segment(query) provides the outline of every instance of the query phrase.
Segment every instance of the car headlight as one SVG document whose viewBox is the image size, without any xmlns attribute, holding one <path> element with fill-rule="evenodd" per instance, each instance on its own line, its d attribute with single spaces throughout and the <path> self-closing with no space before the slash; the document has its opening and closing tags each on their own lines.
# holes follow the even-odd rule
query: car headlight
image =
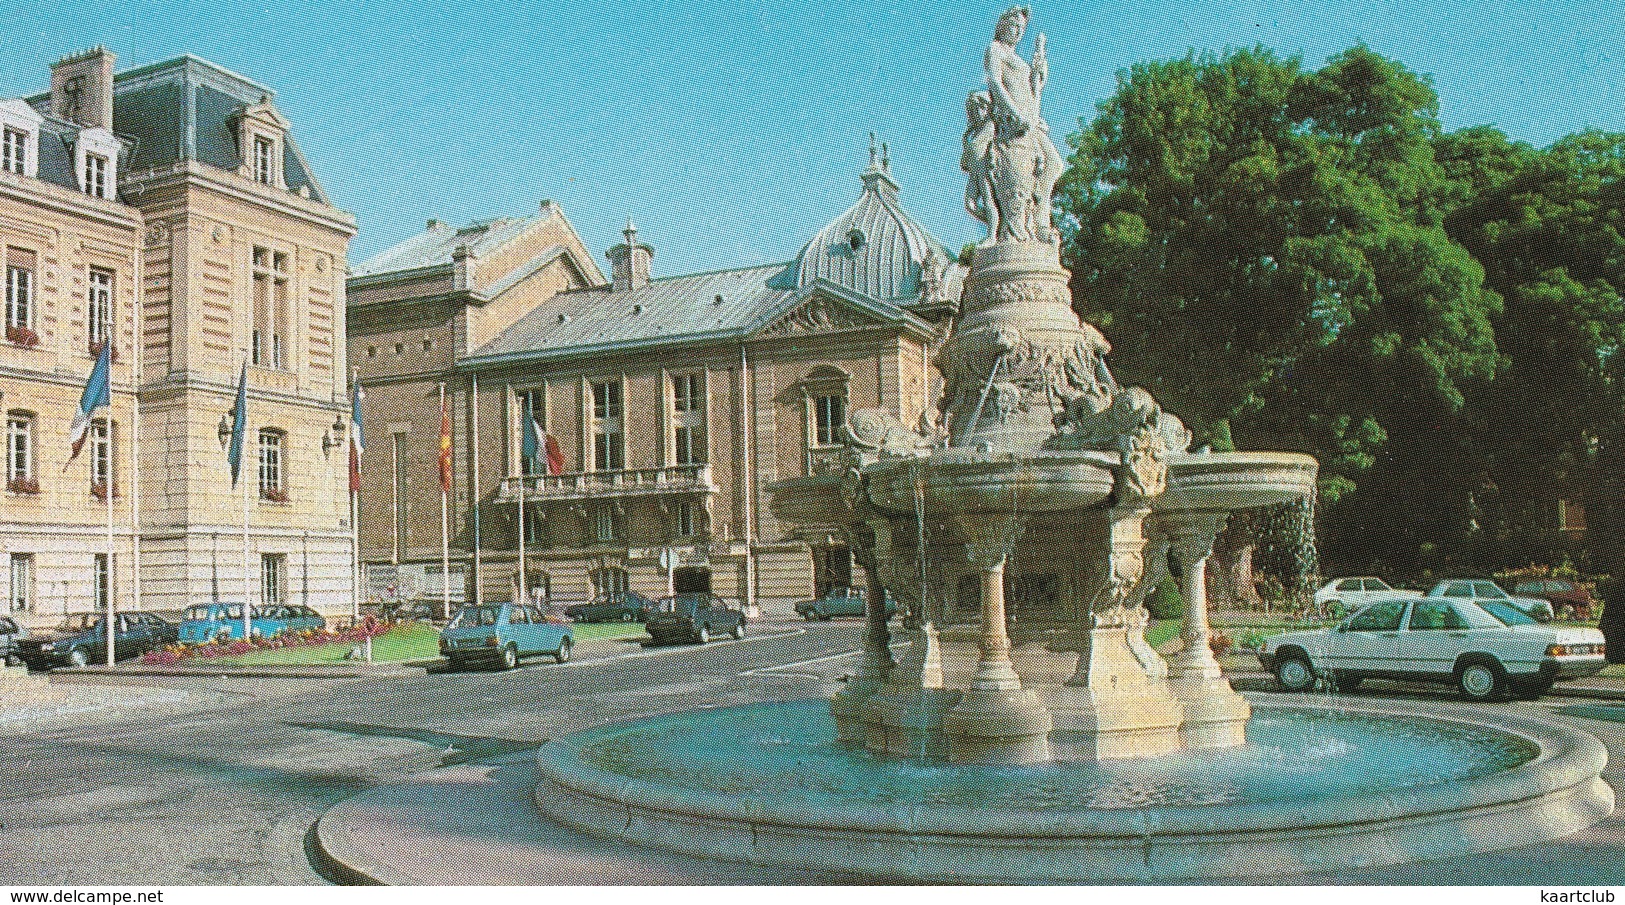
<svg viewBox="0 0 1625 905">
<path fill-rule="evenodd" d="M 55 649 L 55 644 L 52 642 L 47 642 L 41 645 L 41 650 L 46 651 L 50 651 Z"/>
</svg>

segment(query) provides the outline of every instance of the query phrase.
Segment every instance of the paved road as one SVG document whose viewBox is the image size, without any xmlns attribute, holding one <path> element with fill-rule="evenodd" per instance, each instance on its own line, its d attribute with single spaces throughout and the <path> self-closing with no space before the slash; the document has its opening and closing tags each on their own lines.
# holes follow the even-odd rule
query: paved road
<svg viewBox="0 0 1625 905">
<path fill-rule="evenodd" d="M 849 621 L 802 627 L 801 623 L 755 625 L 746 641 L 647 650 L 623 641 L 577 648 L 584 656 L 570 664 L 535 663 L 512 673 L 445 673 L 410 679 L 329 681 L 171 680 L 171 686 L 193 690 L 200 707 L 92 726 L 56 729 L 0 741 L 0 884 L 290 884 L 323 882 L 304 853 L 308 829 L 328 806 L 369 787 L 447 763 L 498 758 L 593 725 L 707 704 L 725 705 L 829 694 L 834 678 L 854 667 L 855 658 L 835 656 L 857 649 L 862 625 Z"/>
</svg>

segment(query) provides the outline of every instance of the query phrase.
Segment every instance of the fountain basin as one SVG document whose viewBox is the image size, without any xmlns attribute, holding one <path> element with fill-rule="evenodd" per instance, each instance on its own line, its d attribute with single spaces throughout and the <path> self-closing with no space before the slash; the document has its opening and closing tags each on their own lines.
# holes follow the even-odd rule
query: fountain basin
<svg viewBox="0 0 1625 905">
<path fill-rule="evenodd" d="M 865 467 L 870 499 L 879 509 L 896 514 L 913 514 L 916 503 L 917 481 L 923 479 L 924 506 L 928 512 L 982 513 L 1045 512 L 1087 508 L 1105 501 L 1113 490 L 1115 455 L 1098 452 L 1050 452 L 1035 454 L 987 453 L 956 448 L 934 450 L 929 457 L 882 459 Z"/>
<path fill-rule="evenodd" d="M 568 825 L 625 841 L 724 860 L 838 870 L 917 880 L 1054 882 L 1160 880 L 1298 872 L 1391 864 L 1507 848 L 1557 838 L 1600 820 L 1612 810 L 1613 792 L 1600 778 L 1607 752 L 1595 738 L 1575 730 L 1499 713 L 1461 722 L 1397 707 L 1256 708 L 1250 745 L 1224 752 L 1186 753 L 1110 764 L 980 767 L 885 759 L 838 746 L 824 701 L 689 712 L 596 729 L 547 743 L 538 754 L 543 779 L 534 795 L 541 810 Z"/>
<path fill-rule="evenodd" d="M 1226 452 L 1170 455 L 1166 491 L 1153 502 L 1153 511 L 1228 511 L 1291 502 L 1309 496 L 1314 490 L 1318 465 L 1313 457 L 1303 454 L 1276 452 Z"/>
</svg>

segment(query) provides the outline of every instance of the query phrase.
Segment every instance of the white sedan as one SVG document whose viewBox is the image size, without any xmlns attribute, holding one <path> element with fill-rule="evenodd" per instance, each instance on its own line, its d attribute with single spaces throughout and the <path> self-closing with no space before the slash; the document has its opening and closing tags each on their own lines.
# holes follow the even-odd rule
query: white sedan
<svg viewBox="0 0 1625 905">
<path fill-rule="evenodd" d="M 1474 600 L 1479 603 L 1496 602 L 1511 605 L 1539 621 L 1548 622 L 1553 618 L 1553 610 L 1549 601 L 1540 598 L 1518 597 L 1509 594 L 1492 581 L 1485 579 L 1454 579 L 1438 582 L 1427 596 Z"/>
<path fill-rule="evenodd" d="M 1555 681 L 1593 676 L 1606 666 L 1603 635 L 1595 628 L 1571 628 L 1542 625 L 1506 602 L 1429 596 L 1420 598 L 1392 598 L 1374 602 L 1330 629 L 1290 632 L 1266 639 L 1260 647 L 1259 659 L 1287 691 L 1307 690 L 1322 676 L 1344 691 L 1369 678 L 1456 684 L 1464 698 L 1481 702 L 1508 693 L 1531 700 L 1548 692 Z"/>
<path fill-rule="evenodd" d="M 1317 609 L 1323 612 L 1330 608 L 1347 607 L 1344 611 L 1356 609 L 1376 599 L 1409 596 L 1421 596 L 1419 592 L 1396 590 L 1379 578 L 1369 576 L 1334 578 L 1326 583 L 1312 595 Z"/>
</svg>

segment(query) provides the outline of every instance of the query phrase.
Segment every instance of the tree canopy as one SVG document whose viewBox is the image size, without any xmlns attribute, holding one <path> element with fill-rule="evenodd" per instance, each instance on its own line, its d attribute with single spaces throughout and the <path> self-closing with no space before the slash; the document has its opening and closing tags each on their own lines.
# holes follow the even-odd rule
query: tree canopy
<svg viewBox="0 0 1625 905">
<path fill-rule="evenodd" d="M 1625 339 L 1620 293 L 1619 169 L 1625 162 L 1625 137 L 1583 132 L 1540 151 L 1483 127 L 1445 133 L 1430 80 L 1359 45 L 1314 69 L 1260 47 L 1139 64 L 1119 74 L 1117 90 L 1069 140 L 1072 151 L 1060 192 L 1076 306 L 1114 342 L 1113 366 L 1122 382 L 1144 385 L 1215 448 L 1271 448 L 1309 451 L 1321 460 L 1321 527 L 1331 564 L 1402 571 L 1553 552 L 1553 492 L 1579 499 L 1582 467 L 1607 453 L 1618 415 L 1616 351 Z"/>
</svg>

